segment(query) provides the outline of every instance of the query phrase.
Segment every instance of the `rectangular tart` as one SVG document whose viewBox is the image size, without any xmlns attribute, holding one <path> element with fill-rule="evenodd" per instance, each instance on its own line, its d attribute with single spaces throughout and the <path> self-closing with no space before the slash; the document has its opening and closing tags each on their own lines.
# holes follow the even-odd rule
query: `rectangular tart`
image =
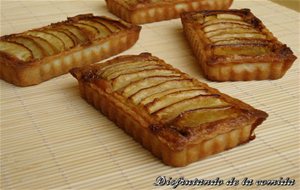
<svg viewBox="0 0 300 190">
<path fill-rule="evenodd" d="M 237 146 L 248 142 L 255 138 L 254 129 L 264 121 L 268 115 L 264 112 L 256 109 L 236 99 L 232 98 L 185 74 L 174 68 L 170 65 L 148 53 L 143 53 L 139 55 L 120 56 L 107 62 L 71 69 L 71 74 L 78 80 L 81 96 L 100 111 L 141 144 L 168 165 L 175 166 L 185 166 L 202 158 Z"/>
<path fill-rule="evenodd" d="M 263 24 L 258 18 L 253 15 L 249 9 L 243 9 L 239 10 L 218 10 L 194 12 L 182 14 L 181 18 L 185 34 L 201 67 L 203 72 L 208 79 L 214 81 L 243 81 L 254 80 L 277 79 L 281 78 L 291 66 L 296 58 L 290 48 L 286 45 L 280 42 L 273 35 Z"/>
<path fill-rule="evenodd" d="M 69 18 L 65 21 L 53 24 L 21 33 L 8 35 L 0 37 L 0 78 L 6 81 L 19 86 L 26 86 L 38 84 L 44 81 L 63 74 L 67 73 L 71 68 L 85 64 L 93 63 L 119 53 L 129 48 L 134 45 L 138 38 L 141 27 L 120 21 L 114 20 L 101 16 L 94 16 L 90 13 Z"/>
<path fill-rule="evenodd" d="M 203 10 L 220 9 L 228 9 L 231 5 L 233 0 L 171 0 L 173 1 L 167 0 L 106 0 L 107 6 L 110 12 L 111 12 L 124 20 L 128 22 L 137 24 L 141 24 L 166 20 L 177 18 L 179 18 L 181 13 L 186 12 Z"/>
</svg>

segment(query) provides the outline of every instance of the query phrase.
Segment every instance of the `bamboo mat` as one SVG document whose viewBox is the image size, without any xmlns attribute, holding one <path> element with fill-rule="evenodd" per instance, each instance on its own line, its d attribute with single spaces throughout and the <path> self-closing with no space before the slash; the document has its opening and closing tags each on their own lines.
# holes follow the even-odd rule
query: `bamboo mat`
<svg viewBox="0 0 300 190">
<path fill-rule="evenodd" d="M 230 82 L 220 83 L 210 82 L 204 79 L 199 68 L 183 35 L 180 19 L 144 25 L 139 40 L 135 46 L 122 54 L 135 54 L 147 51 L 163 59 L 167 62 L 229 95 L 233 96 L 269 113 L 269 117 L 256 131 L 257 138 L 250 143 L 216 155 L 182 168 L 174 168 L 166 166 L 159 160 L 154 157 L 120 129 L 80 98 L 76 81 L 68 74 L 56 78 L 36 86 L 22 88 L 13 86 L 1 80 L 1 189 L 14 189 L 135 189 L 171 189 L 171 186 L 157 187 L 153 185 L 158 176 L 192 179 L 196 178 L 209 180 L 219 178 L 225 181 L 233 177 L 241 181 L 246 177 L 255 180 L 264 180 L 284 178 L 288 177 L 296 180 L 296 185 L 289 187 L 258 187 L 254 185 L 250 187 L 245 187 L 240 184 L 233 189 L 300 189 L 299 164 L 299 85 L 299 60 L 295 62 L 283 79 L 272 81 Z M 68 16 L 91 12 L 97 15 L 104 15 L 113 16 L 106 9 L 104 1 L 1 1 L 1 35 L 20 32 L 54 22 L 64 20 Z M 299 13 L 266 0 L 235 1 L 232 8 L 250 8 L 282 42 L 286 43 L 292 48 L 296 55 L 300 57 L 299 31 L 300 23 Z M 232 189 L 224 185 L 219 187 L 205 186 L 191 187 L 187 189 Z"/>
</svg>

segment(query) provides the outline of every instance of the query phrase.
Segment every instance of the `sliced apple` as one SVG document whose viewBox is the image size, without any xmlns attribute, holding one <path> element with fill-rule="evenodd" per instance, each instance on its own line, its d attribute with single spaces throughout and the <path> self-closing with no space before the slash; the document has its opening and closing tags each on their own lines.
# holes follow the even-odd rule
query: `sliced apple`
<svg viewBox="0 0 300 190">
<path fill-rule="evenodd" d="M 14 42 L 0 41 L 0 51 L 4 52 L 23 61 L 28 61 L 32 59 L 33 57 L 32 52 L 28 48 L 21 44 Z"/>
<path fill-rule="evenodd" d="M 61 31 L 52 29 L 53 30 L 48 29 L 44 31 L 51 34 L 52 34 L 58 38 L 64 43 L 65 49 L 69 49 L 75 46 L 75 42 L 73 41 L 71 37 L 70 37 L 65 33 Z"/>
<path fill-rule="evenodd" d="M 140 71 L 144 71 L 157 69 L 161 69 L 162 67 L 163 66 L 156 64 L 158 65 L 148 65 L 140 67 L 133 68 L 129 70 L 123 70 L 116 72 L 112 74 L 107 77 L 107 80 L 111 80 L 116 78 L 121 75 L 135 73 Z"/>
<path fill-rule="evenodd" d="M 45 54 L 49 56 L 58 53 L 58 50 L 52 46 L 49 42 L 42 38 L 29 35 L 22 35 L 24 34 L 20 35 L 31 39 L 36 42 L 36 43 L 40 45 L 41 48 L 43 48 L 44 55 Z"/>
<path fill-rule="evenodd" d="M 206 33 L 206 36 L 210 38 L 212 37 L 228 34 L 246 33 L 257 33 L 258 31 L 256 29 L 252 28 L 243 28 L 234 27 L 230 28 L 226 28 L 213 31 Z"/>
<path fill-rule="evenodd" d="M 156 93 L 145 98 L 140 102 L 140 104 L 145 105 L 150 103 L 156 100 L 157 99 L 159 99 L 164 96 L 175 92 L 190 90 L 197 90 L 201 89 L 202 91 L 202 88 L 200 87 L 184 87 L 182 88 L 170 89 L 162 91 L 163 92 Z"/>
<path fill-rule="evenodd" d="M 224 40 L 213 43 L 216 45 L 236 45 L 241 44 L 258 45 L 267 45 L 269 42 L 267 40 L 251 39 L 250 40 L 247 38 L 237 38 L 229 40 Z"/>
<path fill-rule="evenodd" d="M 158 64 L 158 62 L 156 61 L 146 60 L 144 61 L 122 61 L 112 64 L 101 64 L 101 69 L 102 73 L 106 72 L 111 73 L 118 70 L 122 70 L 131 67 L 129 68 L 135 67 L 141 65 L 147 65 L 154 64 Z M 106 73 L 105 75 L 107 75 Z"/>
<path fill-rule="evenodd" d="M 205 27 L 216 24 L 223 24 L 225 23 L 238 24 L 250 26 L 252 26 L 252 25 L 244 21 L 237 20 L 233 20 L 219 19 L 216 19 L 208 21 L 203 24 Z"/>
<path fill-rule="evenodd" d="M 244 19 L 240 16 L 235 14 L 229 14 L 224 13 L 220 14 L 217 14 L 217 19 L 223 19 L 238 20 L 242 20 Z"/>
<path fill-rule="evenodd" d="M 157 99 L 150 103 L 146 105 L 147 109 L 147 110 L 150 114 L 170 105 L 180 101 L 201 95 L 207 95 L 208 93 L 206 90 L 202 89 L 203 90 L 197 89 L 189 89 L 191 90 L 179 91 L 168 94 L 158 99 Z"/>
<path fill-rule="evenodd" d="M 98 37 L 105 37 L 111 34 L 111 32 L 103 25 L 97 22 L 92 21 L 88 20 L 80 20 L 79 23 L 85 24 L 91 26 L 91 27 L 95 27 L 98 31 Z"/>
<path fill-rule="evenodd" d="M 203 108 L 210 108 L 214 107 L 225 106 L 229 104 L 227 103 L 222 100 L 217 96 L 211 95 L 199 95 L 201 96 L 194 97 L 187 100 L 184 100 L 171 105 L 160 110 L 156 112 L 152 113 L 153 114 L 157 116 L 159 118 L 164 122 L 169 122 L 174 119 L 179 115 L 187 111 L 192 110 Z"/>
<path fill-rule="evenodd" d="M 60 28 L 55 28 L 56 31 L 62 32 L 66 34 L 72 41 L 74 45 L 75 46 L 81 42 L 80 39 L 77 38 L 76 35 L 75 35 L 70 31 L 68 29 L 59 27 Z"/>
<path fill-rule="evenodd" d="M 163 69 L 152 69 L 154 70 L 150 70 L 142 71 L 134 73 L 121 75 L 116 78 L 112 81 L 113 89 L 115 91 L 116 91 L 122 88 L 135 81 L 145 78 L 153 76 L 180 76 L 180 74 L 173 70 Z"/>
<path fill-rule="evenodd" d="M 239 23 L 232 23 L 228 22 L 226 23 L 222 23 L 214 24 L 206 26 L 205 26 L 203 30 L 207 33 L 213 31 L 224 29 L 233 28 L 254 28 L 251 25 L 244 23 L 243 24 Z"/>
<path fill-rule="evenodd" d="M 120 31 L 118 30 L 125 28 L 120 24 L 118 23 L 120 22 L 110 21 L 110 22 L 103 18 L 100 18 L 98 17 L 92 20 L 95 22 L 97 22 L 102 24 L 112 32 L 115 32 Z"/>
<path fill-rule="evenodd" d="M 42 31 L 29 31 L 25 33 L 28 35 L 34 36 L 42 38 L 47 41 L 51 44 L 60 52 L 64 51 L 65 50 L 65 46 L 62 40 L 59 39 L 59 38 L 52 34 Z"/>
<path fill-rule="evenodd" d="M 88 25 L 81 23 L 76 23 L 72 24 L 72 25 L 76 26 L 85 31 L 89 34 L 93 36 L 93 38 L 98 36 L 99 34 L 98 29 L 93 26 Z"/>
<path fill-rule="evenodd" d="M 119 65 L 113 64 L 113 66 L 111 67 L 106 67 L 101 69 L 102 72 L 101 77 L 106 78 L 114 78 L 121 74 L 126 74 L 127 71 L 128 73 L 134 71 L 134 69 L 147 66 L 152 66 L 156 65 L 160 67 L 163 67 L 156 63 L 158 62 L 150 61 L 146 61 L 144 62 L 129 62 L 122 64 L 117 64 Z"/>
<path fill-rule="evenodd" d="M 235 109 L 229 106 L 224 106 L 226 107 L 205 108 L 201 108 L 184 112 L 177 116 L 172 123 L 172 125 L 174 125 L 177 127 L 191 127 L 191 128 L 200 126 L 202 124 L 212 122 L 231 117 L 237 117 L 239 114 L 238 110 Z"/>
<path fill-rule="evenodd" d="M 205 17 L 204 21 L 207 22 L 218 19 L 219 20 L 236 20 L 241 21 L 244 19 L 241 16 L 234 14 L 220 13 L 222 14 L 210 15 Z"/>
<path fill-rule="evenodd" d="M 175 80 L 167 81 L 162 83 L 155 86 L 150 87 L 139 91 L 135 94 L 130 97 L 134 104 L 138 104 L 145 98 L 152 95 L 169 89 L 173 89 L 185 87 L 191 87 L 195 86 L 192 80 L 188 79 L 177 79 Z"/>
<path fill-rule="evenodd" d="M 237 34 L 226 34 L 219 36 L 212 37 L 209 39 L 213 42 L 215 42 L 223 40 L 238 38 L 249 38 L 260 39 L 264 39 L 268 38 L 263 34 L 259 33 L 239 33 Z"/>
<path fill-rule="evenodd" d="M 99 66 L 101 69 L 101 71 L 102 73 L 108 69 L 113 68 L 118 68 L 120 66 L 127 64 L 133 64 L 137 63 L 138 64 L 142 62 L 140 61 L 136 61 L 134 62 L 130 60 L 128 61 L 129 60 L 126 60 L 122 61 L 115 63 L 112 64 L 107 62 L 105 63 L 99 64 Z"/>
<path fill-rule="evenodd" d="M 81 31 L 79 27 L 72 25 L 60 25 L 59 27 L 63 29 L 67 30 L 73 34 L 81 43 L 86 42 L 88 41 L 88 37 Z"/>
<path fill-rule="evenodd" d="M 211 20 L 216 20 L 217 18 L 217 16 L 215 15 L 208 15 L 210 16 L 205 16 L 204 18 L 204 22 L 213 21 Z"/>
<path fill-rule="evenodd" d="M 10 38 L 9 37 L 9 41 L 17 42 L 18 43 L 23 45 L 29 49 L 31 50 L 32 54 L 34 59 L 39 59 L 45 56 L 44 52 L 43 54 L 43 49 L 41 49 L 41 47 L 33 40 L 27 37 L 18 36 L 14 36 Z"/>
<path fill-rule="evenodd" d="M 145 88 L 151 87 L 161 83 L 167 81 L 178 79 L 181 77 L 171 76 L 152 76 L 154 77 L 149 77 L 129 84 L 129 85 L 124 88 L 122 92 L 123 96 L 127 97 L 131 96 L 141 90 Z"/>
</svg>

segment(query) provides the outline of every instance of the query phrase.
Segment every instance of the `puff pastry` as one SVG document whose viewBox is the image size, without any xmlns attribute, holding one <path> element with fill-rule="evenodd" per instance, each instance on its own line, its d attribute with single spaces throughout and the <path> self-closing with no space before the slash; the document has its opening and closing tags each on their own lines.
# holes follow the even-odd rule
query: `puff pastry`
<svg viewBox="0 0 300 190">
<path fill-rule="evenodd" d="M 162 159 L 165 164 L 173 166 L 184 166 L 210 155 L 229 149 L 254 139 L 254 129 L 259 125 L 267 118 L 267 114 L 248 105 L 238 100 L 221 93 L 217 90 L 209 87 L 209 86 L 194 79 L 167 64 L 162 60 L 147 53 L 137 55 L 121 56 L 106 62 L 99 64 L 93 64 L 79 68 L 75 68 L 70 71 L 73 76 L 78 79 L 81 96 L 98 109 L 105 115 L 128 133 L 156 156 Z"/>
<path fill-rule="evenodd" d="M 253 15 L 249 9 L 243 9 L 239 10 L 230 10 L 204 11 L 181 14 L 182 22 L 185 34 L 202 69 L 207 78 L 214 81 L 231 81 L 275 79 L 281 78 L 291 66 L 296 58 L 290 48 L 286 45 L 280 42 L 273 35 L 263 24 L 258 18 Z"/>
<path fill-rule="evenodd" d="M 73 16 L 66 21 L 53 24 L 44 27 L 31 30 L 22 33 L 3 36 L 0 39 L 0 65 L 1 67 L 0 78 L 6 81 L 19 86 L 26 86 L 38 84 L 44 81 L 66 73 L 72 68 L 80 65 L 93 63 L 121 52 L 131 47 L 137 41 L 141 27 L 120 21 L 113 20 L 106 17 L 93 16 L 92 14 Z"/>
<path fill-rule="evenodd" d="M 126 21 L 131 23 L 140 24 L 172 19 L 180 17 L 180 13 L 200 10 L 223 9 L 228 9 L 232 3 L 233 0 L 106 0 L 107 6 L 110 11 L 114 14 Z"/>
</svg>

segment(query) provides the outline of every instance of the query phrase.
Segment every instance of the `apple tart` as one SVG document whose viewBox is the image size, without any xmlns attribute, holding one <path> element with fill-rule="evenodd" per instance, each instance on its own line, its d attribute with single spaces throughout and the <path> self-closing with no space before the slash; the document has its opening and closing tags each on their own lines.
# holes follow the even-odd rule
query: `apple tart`
<svg viewBox="0 0 300 190">
<path fill-rule="evenodd" d="M 254 80 L 277 79 L 281 78 L 291 66 L 296 58 L 290 48 L 286 45 L 278 41 L 259 19 L 253 15 L 249 9 L 243 9 L 239 10 L 222 10 L 204 11 L 182 14 L 181 18 L 185 34 L 202 69 L 205 75 L 209 80 L 218 81 L 243 81 Z"/>
<path fill-rule="evenodd" d="M 264 121 L 268 116 L 265 112 L 255 109 L 249 105 L 223 94 L 207 85 L 196 80 L 174 68 L 170 65 L 148 53 L 143 53 L 139 55 L 120 56 L 104 63 L 87 65 L 80 68 L 74 68 L 69 72 L 78 80 L 81 96 L 100 111 L 141 144 L 168 165 L 175 166 L 185 166 L 202 158 L 237 146 L 241 144 L 246 143 L 255 138 L 254 129 Z"/>
<path fill-rule="evenodd" d="M 124 20 L 128 22 L 137 24 L 141 24 L 166 20 L 177 18 L 179 18 L 181 13 L 186 12 L 203 10 L 220 9 L 228 9 L 231 5 L 233 0 L 106 0 L 107 6 L 110 12 L 111 12 Z"/>
<path fill-rule="evenodd" d="M 63 74 L 67 73 L 71 68 L 85 64 L 90 64 L 119 53 L 133 46 L 139 37 L 140 27 L 135 25 L 129 24 L 122 21 L 113 20 L 106 17 L 94 16 L 90 13 L 69 18 L 65 21 L 49 25 L 44 27 L 31 30 L 22 33 L 3 36 L 0 39 L 0 65 L 1 67 L 0 78 L 6 81 L 19 86 L 26 86 L 38 84 L 44 81 Z"/>
</svg>

